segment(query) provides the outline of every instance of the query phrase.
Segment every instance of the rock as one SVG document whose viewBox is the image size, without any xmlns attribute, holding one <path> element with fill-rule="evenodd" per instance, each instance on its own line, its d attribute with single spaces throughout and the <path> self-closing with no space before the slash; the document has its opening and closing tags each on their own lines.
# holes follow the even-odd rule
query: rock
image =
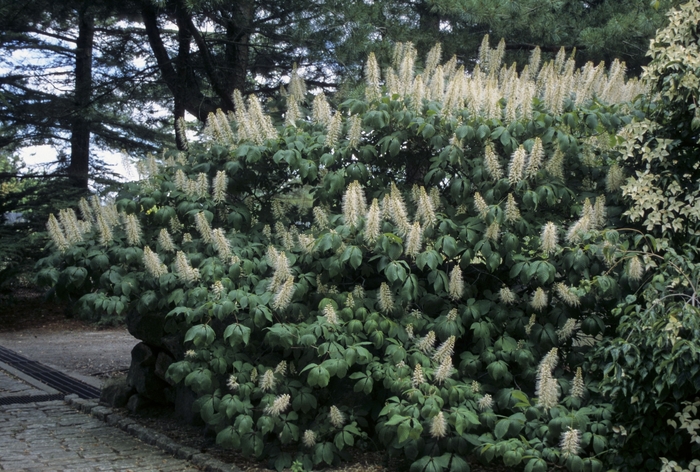
<svg viewBox="0 0 700 472">
<path fill-rule="evenodd" d="M 182 384 L 178 384 L 175 388 L 175 412 L 178 417 L 188 424 L 202 425 L 205 424 L 198 413 L 193 412 L 192 406 L 197 396 L 187 387 Z"/>
<path fill-rule="evenodd" d="M 152 346 L 158 347 L 162 347 L 162 343 L 161 339 L 164 335 L 164 330 L 165 316 L 152 313 L 141 314 L 136 311 L 131 311 L 126 318 L 128 331 L 136 338 L 141 340 Z"/>
<path fill-rule="evenodd" d="M 164 352 L 159 352 L 156 358 L 155 366 L 154 367 L 154 371 L 157 376 L 171 385 L 174 385 L 174 383 L 166 378 L 166 373 L 169 366 L 174 362 L 173 358 Z"/>
<path fill-rule="evenodd" d="M 151 402 L 147 398 L 143 396 L 138 394 L 133 394 L 129 399 L 126 406 L 128 410 L 133 413 L 143 409 L 149 406 Z"/>
<path fill-rule="evenodd" d="M 132 351 L 132 359 L 127 378 L 128 384 L 134 388 L 141 395 L 154 401 L 161 403 L 167 403 L 163 390 L 169 386 L 167 382 L 160 378 L 156 374 L 156 367 L 157 355 L 155 355 L 153 349 L 144 343 L 138 343 Z"/>
<path fill-rule="evenodd" d="M 106 382 L 102 389 L 100 399 L 100 403 L 113 407 L 120 408 L 126 406 L 129 399 L 136 391 L 133 387 L 129 385 L 125 376 L 122 377 L 111 379 Z"/>
</svg>

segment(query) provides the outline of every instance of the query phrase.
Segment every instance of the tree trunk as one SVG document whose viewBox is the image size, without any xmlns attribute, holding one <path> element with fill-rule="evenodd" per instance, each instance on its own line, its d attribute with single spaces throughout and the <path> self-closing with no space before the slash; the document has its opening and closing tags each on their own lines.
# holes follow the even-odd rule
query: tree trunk
<svg viewBox="0 0 700 472">
<path fill-rule="evenodd" d="M 252 30 L 252 24 L 255 5 L 253 1 L 249 0 L 244 0 L 237 3 L 237 14 L 228 22 L 227 29 L 226 62 L 227 66 L 231 72 L 228 78 L 227 90 L 231 95 L 234 90 L 238 90 L 245 95 L 246 82 L 248 70 L 250 50 L 250 38 Z"/>
<path fill-rule="evenodd" d="M 71 130 L 71 158 L 67 171 L 77 187 L 88 189 L 88 183 L 90 156 L 90 125 L 89 110 L 92 92 L 92 57 L 94 37 L 94 20 L 87 11 L 87 5 L 80 8 L 78 20 L 79 33 L 76 43 L 75 58 L 75 88 L 73 116 Z"/>
</svg>

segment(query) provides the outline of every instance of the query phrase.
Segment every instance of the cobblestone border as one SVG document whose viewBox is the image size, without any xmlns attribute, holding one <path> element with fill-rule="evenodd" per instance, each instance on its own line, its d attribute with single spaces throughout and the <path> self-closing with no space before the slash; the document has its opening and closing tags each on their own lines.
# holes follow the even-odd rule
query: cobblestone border
<svg viewBox="0 0 700 472">
<path fill-rule="evenodd" d="M 118 428 L 147 444 L 154 446 L 179 459 L 187 460 L 206 472 L 243 472 L 233 464 L 227 464 L 193 448 L 180 445 L 163 434 L 152 430 L 131 419 L 124 417 L 111 408 L 99 405 L 98 401 L 81 399 L 76 395 L 68 395 L 64 397 L 65 403 L 77 410 L 90 415 L 110 425 Z"/>
</svg>

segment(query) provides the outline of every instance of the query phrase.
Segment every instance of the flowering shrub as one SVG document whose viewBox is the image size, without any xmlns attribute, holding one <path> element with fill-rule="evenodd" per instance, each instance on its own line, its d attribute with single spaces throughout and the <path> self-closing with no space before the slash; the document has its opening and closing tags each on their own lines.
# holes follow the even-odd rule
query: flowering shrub
<svg viewBox="0 0 700 472">
<path fill-rule="evenodd" d="M 81 296 L 79 304 L 92 313 L 162 314 L 169 332 L 180 334 L 187 353 L 168 367 L 169 378 L 190 388 L 198 397 L 195 406 L 221 444 L 270 461 L 279 469 L 298 461 L 306 467 L 339 462 L 352 446 L 368 447 L 369 439 L 412 461 L 412 470 L 469 470 L 468 455 L 540 472 L 557 463 L 573 471 L 600 470 L 612 427 L 610 406 L 597 398 L 583 359 L 595 336 L 613 333 L 617 322 L 609 313 L 637 285 L 652 262 L 634 251 L 638 241 L 620 231 L 622 169 L 613 162 L 617 129 L 631 120 L 626 102 L 642 91 L 637 81 L 625 81 L 623 64 L 577 67 L 563 52 L 543 66 L 537 49 L 523 71 L 500 65 L 504 44 L 493 50 L 485 40 L 479 68 L 467 74 L 454 58 L 441 65 L 439 45 L 428 54 L 422 74 L 415 75 L 416 52 L 410 44 L 398 44 L 394 66 L 381 75 L 373 55 L 368 59 L 366 100 L 352 99 L 333 110 L 322 93 L 308 102 L 304 84 L 295 73 L 285 97 L 284 124 L 272 121 L 256 98 L 235 95 L 236 113 L 210 115 L 207 128 L 209 143 L 151 160 L 142 182 L 126 185 L 113 204 L 80 202 L 81 220 L 69 209 L 48 222 L 57 249 L 40 275 L 62 294 Z"/>
</svg>

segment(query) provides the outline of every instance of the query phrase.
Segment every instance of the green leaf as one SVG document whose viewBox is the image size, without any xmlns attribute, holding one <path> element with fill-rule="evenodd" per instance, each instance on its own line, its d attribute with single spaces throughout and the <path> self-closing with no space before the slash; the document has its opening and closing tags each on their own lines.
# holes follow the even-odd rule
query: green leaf
<svg viewBox="0 0 700 472">
<path fill-rule="evenodd" d="M 228 340 L 230 347 L 235 347 L 240 344 L 247 345 L 249 341 L 251 333 L 251 329 L 249 327 L 236 323 L 228 326 L 225 330 L 223 336 L 224 340 Z"/>
<path fill-rule="evenodd" d="M 507 433 L 510 426 L 510 419 L 505 418 L 498 421 L 494 430 L 494 434 L 497 439 L 501 439 L 505 437 Z"/>
</svg>

